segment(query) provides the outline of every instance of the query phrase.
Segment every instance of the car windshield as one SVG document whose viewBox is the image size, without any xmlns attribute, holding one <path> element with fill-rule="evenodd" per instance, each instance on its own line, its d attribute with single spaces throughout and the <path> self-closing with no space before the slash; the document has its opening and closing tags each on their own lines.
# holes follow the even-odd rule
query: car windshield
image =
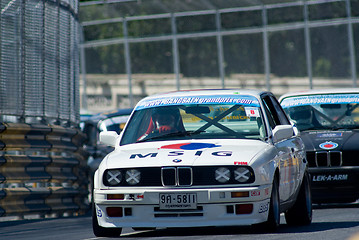
<svg viewBox="0 0 359 240">
<path fill-rule="evenodd" d="M 120 143 L 122 145 L 138 142 L 189 139 L 265 139 L 265 132 L 262 119 L 262 114 L 258 105 L 254 106 L 249 105 L 229 104 L 203 104 L 199 105 L 178 105 L 164 106 L 140 109 L 135 111 L 126 128 Z"/>
<path fill-rule="evenodd" d="M 359 128 L 359 94 L 333 94 L 329 95 L 316 95 L 285 98 L 281 103 L 285 111 L 298 128 L 300 130 L 319 130 L 324 129 L 328 130 L 349 129 L 354 129 Z"/>
</svg>

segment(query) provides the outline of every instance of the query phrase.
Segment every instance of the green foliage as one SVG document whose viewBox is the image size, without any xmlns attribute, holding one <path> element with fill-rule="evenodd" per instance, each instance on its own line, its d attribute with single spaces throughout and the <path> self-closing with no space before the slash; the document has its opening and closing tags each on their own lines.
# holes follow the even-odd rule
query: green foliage
<svg viewBox="0 0 359 240">
<path fill-rule="evenodd" d="M 260 73 L 264 72 L 264 63 L 262 38 L 262 34 L 250 34 L 248 35 L 241 35 L 227 36 L 223 38 L 224 52 L 224 56 L 226 64 L 225 71 L 227 75 L 238 73 Z"/>
<path fill-rule="evenodd" d="M 131 37 L 142 37 L 151 36 L 166 35 L 171 34 L 171 25 L 170 21 L 167 17 L 166 19 L 153 19 L 147 20 L 129 21 L 128 24 L 128 35 Z"/>
<path fill-rule="evenodd" d="M 217 60 L 218 60 L 216 43 L 216 39 L 213 37 L 206 38 L 184 39 L 179 42 L 180 62 L 180 69 L 184 76 L 193 77 L 203 77 L 207 76 L 212 77 L 219 76 Z"/>
<path fill-rule="evenodd" d="M 253 11 L 243 12 L 231 12 L 222 14 L 221 19 L 221 21 L 223 29 L 232 29 L 243 28 L 254 27 L 258 27 L 262 26 L 262 15 L 261 11 L 257 10 Z"/>
<path fill-rule="evenodd" d="M 160 41 L 162 42 L 141 43 L 131 44 L 131 48 L 130 50 L 131 54 L 131 58 L 132 72 L 135 73 L 173 73 L 173 64 L 171 52 L 172 47 L 171 42 L 167 41 Z"/>
<path fill-rule="evenodd" d="M 306 76 L 307 72 L 306 63 L 304 35 L 304 30 L 292 30 L 290 31 L 283 31 L 271 33 L 269 36 L 270 49 L 270 53 L 271 71 L 279 76 Z"/>
<path fill-rule="evenodd" d="M 323 58 L 319 58 L 319 59 L 315 61 L 314 66 L 313 72 L 315 76 L 325 77 L 329 77 L 330 74 L 331 64 L 329 60 Z"/>
</svg>

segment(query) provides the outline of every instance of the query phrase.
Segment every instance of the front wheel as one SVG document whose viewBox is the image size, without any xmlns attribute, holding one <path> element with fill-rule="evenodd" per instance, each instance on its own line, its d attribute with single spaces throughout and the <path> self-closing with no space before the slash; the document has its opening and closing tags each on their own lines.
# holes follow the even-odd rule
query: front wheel
<svg viewBox="0 0 359 240">
<path fill-rule="evenodd" d="M 269 209 L 267 221 L 262 223 L 258 224 L 255 225 L 256 230 L 260 231 L 269 232 L 275 232 L 279 226 L 280 224 L 280 210 L 279 189 L 279 183 L 278 176 L 275 176 L 273 181 L 272 188 L 271 196 L 269 205 Z"/>
<path fill-rule="evenodd" d="M 310 182 L 309 173 L 305 172 L 298 196 L 296 201 L 292 208 L 285 212 L 285 217 L 287 224 L 292 225 L 309 225 L 312 221 L 312 202 L 311 193 Z"/>
<path fill-rule="evenodd" d="M 279 181 L 277 176 L 275 176 L 273 182 L 271 197 L 270 201 L 270 205 L 267 222 L 265 223 L 266 225 L 266 229 L 271 232 L 276 231 L 280 224 L 280 209 L 279 190 Z"/>
<path fill-rule="evenodd" d="M 101 227 L 98 223 L 96 211 L 96 207 L 94 203 L 92 205 L 92 220 L 93 232 L 96 237 L 116 237 L 120 236 L 121 232 L 122 232 L 122 228 L 107 228 Z"/>
</svg>

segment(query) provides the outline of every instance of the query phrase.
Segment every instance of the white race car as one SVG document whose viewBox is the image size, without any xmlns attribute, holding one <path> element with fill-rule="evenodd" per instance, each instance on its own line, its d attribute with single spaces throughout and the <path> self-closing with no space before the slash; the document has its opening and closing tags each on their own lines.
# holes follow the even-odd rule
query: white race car
<svg viewBox="0 0 359 240">
<path fill-rule="evenodd" d="M 160 94 L 145 98 L 138 103 L 120 136 L 111 131 L 101 132 L 100 139 L 103 143 L 114 146 L 115 150 L 104 158 L 94 176 L 93 232 L 97 236 L 119 236 L 123 227 L 130 227 L 134 229 L 185 227 L 259 225 L 269 231 L 275 230 L 280 225 L 280 213 L 284 212 L 287 224 L 296 225 L 310 224 L 312 219 L 312 207 L 309 179 L 304 145 L 297 131 L 291 124 L 280 105 L 272 93 L 263 91 L 236 89 L 204 90 L 182 91 Z"/>
</svg>

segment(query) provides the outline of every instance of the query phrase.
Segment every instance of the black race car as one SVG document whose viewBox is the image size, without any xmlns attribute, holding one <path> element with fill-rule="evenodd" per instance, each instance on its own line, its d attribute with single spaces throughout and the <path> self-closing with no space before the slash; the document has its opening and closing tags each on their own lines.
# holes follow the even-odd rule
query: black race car
<svg viewBox="0 0 359 240">
<path fill-rule="evenodd" d="M 90 170 L 92 174 L 96 171 L 99 165 L 102 160 L 107 154 L 113 150 L 113 148 L 100 143 L 99 140 L 99 133 L 103 131 L 115 131 L 119 134 L 121 133 L 133 109 L 129 108 L 130 109 L 120 109 L 99 113 L 95 115 L 89 117 L 83 121 L 82 125 L 83 132 L 87 135 L 87 140 L 85 143 L 85 149 L 89 154 L 88 163 Z"/>
<path fill-rule="evenodd" d="M 315 90 L 287 94 L 282 96 L 279 100 L 285 111 L 298 129 L 305 144 L 307 156 L 309 163 L 309 171 L 311 175 L 312 197 L 314 203 L 344 203 L 355 202 L 359 197 L 359 89 L 341 89 Z"/>
</svg>

